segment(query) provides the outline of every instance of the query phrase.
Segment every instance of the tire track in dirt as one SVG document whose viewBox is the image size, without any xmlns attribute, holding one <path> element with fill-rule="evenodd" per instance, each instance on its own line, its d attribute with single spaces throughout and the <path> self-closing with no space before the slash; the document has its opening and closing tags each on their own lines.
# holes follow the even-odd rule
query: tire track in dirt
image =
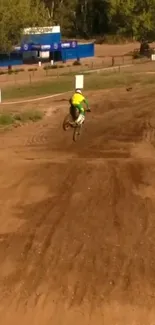
<svg viewBox="0 0 155 325">
<path fill-rule="evenodd" d="M 133 260 L 132 253 L 134 252 L 137 245 L 142 235 L 144 235 L 144 230 L 146 233 L 147 229 L 147 224 L 146 222 L 143 230 L 143 226 L 140 230 L 138 235 L 138 232 L 135 239 L 136 240 L 132 242 L 132 246 L 130 248 L 130 252 L 128 258 L 124 260 L 119 271 L 119 277 L 117 273 L 115 278 L 113 275 L 110 281 L 111 287 L 109 287 L 109 291 L 105 293 L 109 295 L 114 295 L 117 291 L 117 290 L 123 286 L 126 291 L 127 289 L 127 282 L 129 287 L 130 285 L 130 281 L 126 274 L 128 273 L 128 266 L 134 265 L 133 264 Z M 113 171 L 111 175 L 111 182 L 113 185 L 113 195 L 111 195 L 111 200 L 112 198 L 111 204 L 113 208 L 113 226 L 118 233 L 118 235 L 121 239 L 121 224 L 122 222 L 117 211 L 117 205 L 124 191 L 125 191 L 124 184 L 118 176 L 117 167 L 118 169 L 119 164 L 117 163 L 113 169 Z M 135 168 L 133 164 L 133 161 L 132 163 L 128 163 L 125 165 L 129 166 L 133 166 Z M 147 210 L 146 212 L 146 217 L 148 220 Z M 140 167 L 138 164 L 137 169 L 137 171 Z M 131 177 L 126 177 L 127 179 L 131 179 Z"/>
<path fill-rule="evenodd" d="M 143 132 L 142 139 L 143 140 L 149 143 L 154 144 L 155 140 L 155 125 L 154 128 L 151 124 L 151 120 L 149 119 L 148 118 L 145 122 L 145 127 Z"/>
<path fill-rule="evenodd" d="M 72 300 L 74 301 L 75 299 L 75 302 L 78 298 L 78 302 L 79 304 L 81 300 L 82 302 L 81 298 L 82 300 L 82 294 L 79 292 L 82 292 L 78 290 L 81 290 L 77 288 L 79 288 L 77 283 L 75 283 L 74 293 L 74 297 L 76 297 Z M 113 287 L 110 287 L 109 290 L 110 290 L 109 293 L 106 290 L 106 296 L 107 294 L 110 295 L 111 295 L 113 290 Z M 114 286 L 115 280 L 115 279 L 112 275 L 112 279 L 109 281 L 113 283 Z M 118 199 L 116 201 L 116 196 L 114 196 L 115 204 L 115 206 Z M 118 192 L 118 183 L 117 185 L 117 194 Z M 111 175 L 113 175 L 112 178 L 113 179 L 114 174 Z M 47 233 L 47 238 L 48 236 L 48 231 Z M 32 284 L 31 286 L 31 291 L 32 289 Z M 114 183 L 116 183 L 115 180 Z M 113 202 L 112 206 L 114 204 Z M 114 192 L 115 194 L 115 189 Z M 82 268 L 82 263 L 81 266 Z M 118 278 L 118 273 L 117 276 Z M 82 291 L 83 293 L 83 288 Z M 113 221 L 114 223 L 114 220 Z M 113 226 L 112 227 L 113 229 Z M 44 252 L 45 254 L 45 251 Z M 75 264 L 75 261 L 74 262 Z M 120 273 L 120 270 L 119 271 Z"/>
<path fill-rule="evenodd" d="M 57 209 L 59 198 L 59 192 L 54 199 L 48 199 L 45 206 L 44 204 L 41 209 L 39 204 L 38 215 L 42 216 L 36 220 L 36 210 L 30 210 L 31 218 L 35 217 L 36 223 L 33 222 L 33 227 L 31 226 L 26 230 L 27 235 L 25 239 L 25 243 L 23 244 L 22 255 L 18 263 L 22 264 L 22 268 L 20 268 L 19 273 L 16 272 L 14 281 L 19 280 L 23 278 L 27 278 L 28 283 L 29 282 L 26 273 L 25 275 L 26 266 L 31 264 L 28 262 L 31 261 L 33 254 L 34 250 L 39 250 L 38 256 L 33 257 L 33 268 L 38 268 L 40 265 L 40 270 L 33 286 L 37 287 L 39 281 L 41 276 L 41 267 L 40 262 L 43 263 L 44 257 L 46 254 L 52 241 L 52 237 L 54 234 L 62 218 L 65 217 L 65 214 L 58 214 Z M 46 236 L 44 235 L 41 241 L 41 245 L 38 246 L 37 242 L 40 243 L 37 239 L 38 233 L 44 229 L 45 227 L 46 232 Z M 48 224 L 50 224 L 49 219 L 51 209 L 53 214 L 56 213 L 55 220 L 56 221 L 52 220 L 52 227 L 47 227 Z M 66 186 L 66 193 L 62 195 L 60 191 L 61 197 L 61 204 L 64 202 L 65 205 L 67 198 L 68 194 L 67 189 L 67 184 Z M 70 184 L 72 178 L 69 171 L 69 175 L 66 181 Z M 25 284 L 24 288 L 20 287 L 21 292 L 25 292 Z M 23 294 L 20 295 L 19 300 L 21 299 Z M 13 279 L 11 276 L 11 283 Z M 31 291 L 32 289 L 32 283 L 31 285 Z M 14 239 L 12 236 L 12 241 Z M 68 191 L 70 187 L 69 185 Z"/>
</svg>

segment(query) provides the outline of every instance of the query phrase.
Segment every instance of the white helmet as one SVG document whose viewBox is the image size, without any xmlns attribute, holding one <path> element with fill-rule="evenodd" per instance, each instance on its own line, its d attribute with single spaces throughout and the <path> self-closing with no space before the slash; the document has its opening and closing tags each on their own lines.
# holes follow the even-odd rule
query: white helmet
<svg viewBox="0 0 155 325">
<path fill-rule="evenodd" d="M 82 94 L 82 91 L 80 89 L 76 89 L 76 93 Z"/>
</svg>

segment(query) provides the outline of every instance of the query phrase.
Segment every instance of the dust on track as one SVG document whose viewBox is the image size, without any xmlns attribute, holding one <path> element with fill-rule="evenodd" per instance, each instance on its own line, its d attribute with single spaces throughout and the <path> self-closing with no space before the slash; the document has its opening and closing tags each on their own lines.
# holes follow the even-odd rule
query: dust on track
<svg viewBox="0 0 155 325">
<path fill-rule="evenodd" d="M 129 93 L 125 91 L 99 92 L 92 94 L 92 114 L 88 115 L 80 140 L 73 144 L 71 132 L 64 133 L 61 126 L 67 106 L 47 117 L 41 122 L 23 127 L 0 135 L 1 160 L 0 191 L 1 226 L 0 231 L 0 319 L 2 324 L 55 324 L 65 325 L 76 324 L 120 324 L 153 324 L 154 318 L 153 308 L 155 301 L 155 217 L 155 132 L 154 94 L 152 90 L 143 91 L 138 88 Z"/>
</svg>

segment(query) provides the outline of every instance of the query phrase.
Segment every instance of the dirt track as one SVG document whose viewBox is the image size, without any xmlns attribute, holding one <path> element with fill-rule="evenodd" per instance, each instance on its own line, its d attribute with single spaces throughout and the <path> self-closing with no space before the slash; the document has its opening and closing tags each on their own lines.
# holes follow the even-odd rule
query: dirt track
<svg viewBox="0 0 155 325">
<path fill-rule="evenodd" d="M 114 91 L 92 94 L 91 100 L 93 113 L 88 115 L 80 141 L 76 144 L 72 143 L 71 132 L 64 133 L 60 127 L 67 108 L 62 108 L 40 123 L 30 125 L 0 134 L 0 162 L 1 166 L 0 187 L 0 323 L 4 325 L 16 324 L 59 325 L 104 325 L 149 325 L 155 323 L 155 315 L 153 308 L 155 301 L 155 141 L 155 117 L 154 108 L 155 96 L 152 89 L 145 91 L 138 88 L 129 93 L 121 89 L 119 95 Z M 56 100 L 52 106 L 60 105 Z M 94 104 L 98 97 L 98 104 Z"/>
</svg>

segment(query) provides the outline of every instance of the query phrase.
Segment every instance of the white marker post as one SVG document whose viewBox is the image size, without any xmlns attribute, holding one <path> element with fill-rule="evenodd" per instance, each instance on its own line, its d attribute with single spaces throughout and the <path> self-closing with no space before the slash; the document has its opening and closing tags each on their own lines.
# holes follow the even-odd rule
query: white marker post
<svg viewBox="0 0 155 325">
<path fill-rule="evenodd" d="M 84 87 L 84 75 L 76 75 L 75 78 L 75 89 L 81 89 L 81 91 Z"/>
<path fill-rule="evenodd" d="M 151 60 L 154 61 L 155 61 L 155 54 L 152 54 L 151 56 Z"/>
</svg>

